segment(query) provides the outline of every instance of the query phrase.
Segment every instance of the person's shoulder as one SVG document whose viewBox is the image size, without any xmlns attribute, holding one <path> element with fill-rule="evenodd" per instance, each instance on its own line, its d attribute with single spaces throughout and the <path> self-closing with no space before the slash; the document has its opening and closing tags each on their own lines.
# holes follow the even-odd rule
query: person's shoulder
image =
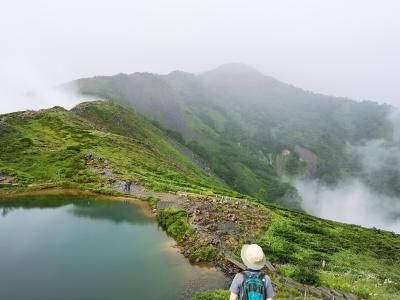
<svg viewBox="0 0 400 300">
<path fill-rule="evenodd" d="M 240 287 L 243 282 L 244 278 L 242 274 L 241 273 L 237 273 L 239 274 L 236 274 L 232 281 L 230 289 L 232 293 L 238 294 L 239 292 Z"/>
<path fill-rule="evenodd" d="M 266 282 L 272 282 L 272 281 L 269 275 L 268 274 L 264 274 L 265 283 Z"/>
<path fill-rule="evenodd" d="M 236 274 L 234 278 L 234 280 L 243 280 L 244 278 L 243 274 L 241 273 L 243 272 L 240 272 Z"/>
</svg>

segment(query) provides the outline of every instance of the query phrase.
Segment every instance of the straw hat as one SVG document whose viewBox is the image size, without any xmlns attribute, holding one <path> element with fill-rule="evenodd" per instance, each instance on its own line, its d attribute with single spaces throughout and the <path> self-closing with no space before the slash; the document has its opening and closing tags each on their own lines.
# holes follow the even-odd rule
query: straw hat
<svg viewBox="0 0 400 300">
<path fill-rule="evenodd" d="M 246 266 L 247 267 L 251 269 L 258 270 L 262 269 L 265 265 L 266 264 L 266 260 L 265 256 L 261 247 L 256 244 L 244 244 L 242 248 L 241 253 L 241 257 L 243 262 Z"/>
</svg>

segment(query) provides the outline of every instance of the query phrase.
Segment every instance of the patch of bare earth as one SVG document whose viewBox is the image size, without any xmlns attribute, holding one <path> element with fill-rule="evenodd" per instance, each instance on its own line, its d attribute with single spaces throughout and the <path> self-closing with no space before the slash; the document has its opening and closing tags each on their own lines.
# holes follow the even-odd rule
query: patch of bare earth
<svg viewBox="0 0 400 300">
<path fill-rule="evenodd" d="M 154 197 L 159 199 L 157 206 L 153 211 L 175 208 L 187 211 L 189 224 L 195 229 L 195 233 L 191 235 L 179 244 L 182 253 L 189 258 L 197 251 L 204 247 L 211 246 L 217 249 L 217 255 L 213 263 L 227 274 L 231 276 L 236 273 L 242 271 L 245 267 L 240 261 L 240 247 L 246 243 L 256 243 L 268 229 L 271 222 L 270 212 L 263 205 L 245 200 L 222 197 L 213 197 L 181 192 L 175 193 L 165 193 L 149 191 L 142 186 L 133 183 L 129 195 L 140 198 Z M 311 300 L 313 299 L 358 300 L 357 296 L 324 287 L 312 287 L 304 285 L 278 273 L 270 262 L 266 263 L 265 271 L 273 276 L 273 284 L 277 289 L 294 290 L 298 297 Z M 109 178 L 109 187 L 122 192 L 124 181 L 114 174 L 109 163 L 98 158 L 92 157 L 87 157 L 87 167 L 94 172 Z"/>
</svg>

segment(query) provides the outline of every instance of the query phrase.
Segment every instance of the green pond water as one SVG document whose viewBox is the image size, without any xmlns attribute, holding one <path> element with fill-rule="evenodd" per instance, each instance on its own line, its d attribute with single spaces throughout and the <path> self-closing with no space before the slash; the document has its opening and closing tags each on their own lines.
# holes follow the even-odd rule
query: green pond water
<svg viewBox="0 0 400 300">
<path fill-rule="evenodd" d="M 93 300 L 110 299 L 189 299 L 197 291 L 224 287 L 227 283 L 223 274 L 215 269 L 191 265 L 173 246 L 173 241 L 158 227 L 155 219 L 144 214 L 142 206 L 115 201 L 101 200 L 86 196 L 25 196 L 17 199 L 0 199 L 0 299 L 20 300 L 77 299 Z"/>
</svg>

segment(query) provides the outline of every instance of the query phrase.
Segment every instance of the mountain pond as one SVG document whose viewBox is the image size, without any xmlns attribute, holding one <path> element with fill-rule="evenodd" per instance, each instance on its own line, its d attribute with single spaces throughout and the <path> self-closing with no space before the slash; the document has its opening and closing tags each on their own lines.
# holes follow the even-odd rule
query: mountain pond
<svg viewBox="0 0 400 300">
<path fill-rule="evenodd" d="M 97 196 L 57 194 L 22 196 L 0 199 L 0 299 L 22 300 L 71 299 L 99 300 L 148 299 L 189 299 L 198 291 L 227 287 L 227 279 L 222 272 L 212 268 L 193 265 L 176 249 L 174 241 L 158 226 L 155 217 L 150 215 L 144 203 L 128 203 L 103 199 Z"/>
</svg>

